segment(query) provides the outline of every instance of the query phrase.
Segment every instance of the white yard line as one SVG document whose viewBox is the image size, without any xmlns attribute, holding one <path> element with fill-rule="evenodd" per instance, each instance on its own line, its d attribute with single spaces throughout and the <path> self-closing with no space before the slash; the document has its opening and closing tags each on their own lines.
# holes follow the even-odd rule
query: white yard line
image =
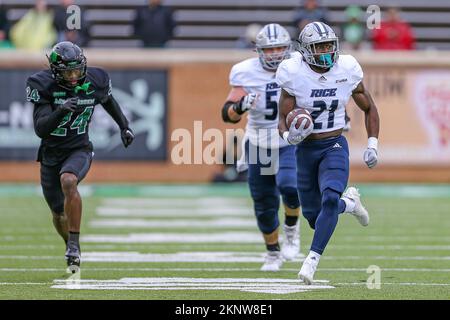
<svg viewBox="0 0 450 320">
<path fill-rule="evenodd" d="M 178 262 L 201 263 L 260 263 L 263 261 L 264 253 L 258 252 L 187 252 L 165 253 L 150 253 L 128 252 L 82 252 L 82 261 L 87 262 L 116 262 L 139 263 L 145 262 L 150 263 L 165 262 L 169 263 Z M 360 260 L 371 261 L 376 260 L 399 261 L 414 261 L 418 260 L 429 261 L 450 261 L 450 256 L 402 256 L 398 257 L 392 256 L 325 256 L 321 259 L 330 260 L 349 260 L 356 261 Z M 58 260 L 64 258 L 61 256 L 44 256 L 0 255 L 0 260 Z M 293 261 L 300 262 L 304 259 L 301 256 Z"/>
<path fill-rule="evenodd" d="M 166 207 L 162 208 L 127 208 L 105 207 L 97 207 L 96 212 L 98 216 L 124 216 L 147 217 L 173 217 L 184 216 L 195 217 L 206 216 L 210 217 L 225 216 L 242 216 L 253 217 L 253 208 L 243 208 L 221 207 L 213 206 L 215 207 L 187 208 L 189 209 L 184 208 L 176 209 Z"/>
<path fill-rule="evenodd" d="M 284 279 L 250 278 L 169 278 L 159 277 L 161 278 L 123 278 L 119 280 L 72 280 L 68 281 L 64 280 L 54 280 L 55 284 L 51 288 L 60 289 L 97 290 L 236 290 L 250 292 L 285 294 L 321 289 L 333 289 L 334 287 L 326 284 L 328 280 L 318 280 L 315 285 L 309 286 L 301 284 L 298 280 Z"/>
<path fill-rule="evenodd" d="M 33 282 L 4 282 L 0 282 L 0 285 L 50 285 L 53 283 L 39 282 L 41 283 Z"/>
<path fill-rule="evenodd" d="M 408 286 L 450 286 L 450 283 L 397 283 L 393 282 L 389 283 L 381 282 L 380 284 L 381 286 L 386 285 Z M 333 283 L 334 285 L 347 286 L 366 286 L 366 283 L 357 282 L 355 283 Z"/>
<path fill-rule="evenodd" d="M 203 198 L 129 198 L 110 198 L 102 199 L 102 204 L 103 206 L 132 208 L 137 207 L 137 208 L 158 206 L 164 208 L 170 207 L 175 208 L 206 207 L 214 206 L 229 207 L 241 207 L 251 208 L 251 204 L 250 199 L 245 199 L 226 197 L 207 197 Z"/>
<path fill-rule="evenodd" d="M 155 243 L 159 242 L 164 243 L 217 243 L 262 243 L 262 236 L 256 232 L 224 232 L 220 233 L 216 232 L 214 233 L 142 233 L 120 234 L 95 234 L 85 235 L 81 237 L 81 242 L 106 243 Z M 384 242 L 383 237 L 344 237 L 339 237 L 339 241 L 347 241 L 351 242 L 363 240 L 366 241 Z M 445 240 L 438 236 L 437 235 L 436 237 L 420 238 L 415 239 L 415 241 L 426 240 L 435 240 L 441 242 Z M 399 237 L 399 241 L 407 239 Z M 412 241 L 414 238 L 408 238 Z M 390 239 L 395 241 L 395 238 Z"/>
<path fill-rule="evenodd" d="M 149 267 L 145 268 L 127 267 L 120 268 L 116 267 L 104 268 L 100 268 L 84 267 L 85 272 L 108 271 L 122 271 L 126 272 L 137 271 L 147 271 L 151 272 L 155 271 L 182 272 L 245 272 L 253 272 L 260 271 L 259 266 L 254 268 L 206 268 L 202 267 L 194 268 L 153 268 Z M 388 272 L 407 272 L 446 273 L 450 272 L 450 269 L 413 268 L 381 268 L 381 271 Z M 0 272 L 60 272 L 62 268 L 0 268 Z M 362 272 L 366 273 L 367 269 L 365 268 L 320 268 L 319 271 L 330 272 Z M 282 268 L 281 271 L 290 272 L 298 272 L 300 268 Z"/>
<path fill-rule="evenodd" d="M 150 233 L 114 234 L 110 235 L 98 234 L 85 235 L 81 237 L 81 242 L 106 243 L 155 243 L 159 242 L 166 243 L 263 243 L 262 237 L 260 234 L 253 232 L 225 232 L 223 233 L 209 233 L 205 234 L 199 233 Z"/>
<path fill-rule="evenodd" d="M 435 250 L 440 251 L 450 251 L 450 245 L 358 245 L 358 250 L 377 251 L 389 251 L 393 250 L 398 251 L 431 251 Z M 108 244 L 97 244 L 86 243 L 83 247 L 90 250 L 101 249 L 108 249 L 113 250 L 117 248 L 133 250 L 141 246 L 149 246 L 145 243 L 141 244 L 124 245 Z M 28 245 L 19 244 L 15 245 L 0 245 L 0 253 L 2 250 L 31 249 L 56 249 L 61 247 L 58 245 L 46 245 L 32 244 Z M 327 245 L 327 250 L 355 250 L 355 245 L 341 245 Z M 213 244 L 203 243 L 202 246 L 217 246 L 217 244 Z M 196 244 L 192 244 L 193 249 Z"/>
<path fill-rule="evenodd" d="M 193 227 L 202 228 L 216 227 L 221 228 L 229 227 L 238 228 L 243 228 L 256 227 L 256 219 L 226 218 L 218 218 L 220 219 L 206 220 L 194 220 L 190 219 L 182 220 L 177 219 L 172 221 L 168 220 L 156 220 L 134 219 L 103 219 L 91 220 L 89 223 L 90 227 L 101 228 L 112 228 L 116 229 L 127 228 L 178 228 L 182 227 L 195 228 Z"/>
</svg>

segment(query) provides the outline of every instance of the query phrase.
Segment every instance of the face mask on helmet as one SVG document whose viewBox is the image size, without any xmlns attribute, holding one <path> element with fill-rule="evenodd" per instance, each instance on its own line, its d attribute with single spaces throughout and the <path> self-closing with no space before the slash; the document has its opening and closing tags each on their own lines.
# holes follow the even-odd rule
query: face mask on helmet
<svg viewBox="0 0 450 320">
<path fill-rule="evenodd" d="M 298 43 L 299 43 L 298 50 L 309 65 L 313 65 L 317 67 L 328 69 L 332 67 L 335 64 L 339 57 L 339 44 L 337 36 L 331 27 L 321 22 L 311 22 L 305 26 L 299 36 Z"/>
<path fill-rule="evenodd" d="M 336 60 L 338 51 L 337 40 L 329 41 L 323 42 L 313 43 L 309 45 L 309 50 L 312 54 L 315 63 L 313 64 L 320 67 L 329 68 L 333 66 Z"/>
<path fill-rule="evenodd" d="M 257 48 L 258 53 L 262 64 L 265 69 L 272 70 L 276 70 L 281 62 L 285 59 L 289 57 L 290 51 L 290 46 L 279 46 L 281 47 L 263 48 Z"/>
<path fill-rule="evenodd" d="M 260 63 L 264 69 L 275 72 L 279 65 L 284 59 L 288 58 L 291 50 L 291 39 L 289 34 L 285 28 L 278 24 L 273 23 L 264 26 L 257 35 L 255 40 L 256 50 L 259 56 Z"/>
<path fill-rule="evenodd" d="M 57 68 L 57 73 L 58 73 L 61 80 L 68 85 L 72 87 L 77 86 L 79 83 L 84 77 L 84 66 L 77 66 L 79 67 L 71 68 Z"/>
<path fill-rule="evenodd" d="M 68 65 L 62 64 L 52 67 L 53 73 L 54 71 L 55 78 L 62 86 L 70 88 L 76 87 L 78 85 L 82 84 L 85 78 L 86 66 L 85 62 L 80 63 L 77 61 L 71 66 L 69 62 Z"/>
</svg>

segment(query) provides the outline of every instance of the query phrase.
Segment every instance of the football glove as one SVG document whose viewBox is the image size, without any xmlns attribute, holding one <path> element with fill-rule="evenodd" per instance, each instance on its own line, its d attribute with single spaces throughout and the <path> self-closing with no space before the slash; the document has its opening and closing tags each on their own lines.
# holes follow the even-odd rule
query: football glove
<svg viewBox="0 0 450 320">
<path fill-rule="evenodd" d="M 308 120 L 304 118 L 301 122 L 299 127 L 298 130 L 295 126 L 296 124 L 302 117 L 303 116 L 299 115 L 298 116 L 294 118 L 290 126 L 289 131 L 284 133 L 283 135 L 283 139 L 289 143 L 289 144 L 294 145 L 298 144 L 304 140 L 308 135 L 310 135 L 313 130 L 314 126 L 312 123 L 308 126 L 310 127 L 305 128 L 305 126 Z"/>
<path fill-rule="evenodd" d="M 243 96 L 239 102 L 233 105 L 233 109 L 237 114 L 241 115 L 247 111 L 256 107 L 256 102 L 258 98 L 258 94 L 252 93 L 245 96 Z"/>
<path fill-rule="evenodd" d="M 129 128 L 125 128 L 127 129 L 122 130 L 121 135 L 122 142 L 125 148 L 127 148 L 132 143 L 134 139 L 134 135 L 131 129 Z"/>
<path fill-rule="evenodd" d="M 373 148 L 367 148 L 365 152 L 364 153 L 364 160 L 368 168 L 373 168 L 377 163 L 377 150 Z"/>
<path fill-rule="evenodd" d="M 77 107 L 77 103 L 78 99 L 76 97 L 72 97 L 72 98 L 67 99 L 64 104 L 63 104 L 58 108 L 65 114 L 69 114 L 67 113 L 72 112 L 76 111 Z"/>
</svg>

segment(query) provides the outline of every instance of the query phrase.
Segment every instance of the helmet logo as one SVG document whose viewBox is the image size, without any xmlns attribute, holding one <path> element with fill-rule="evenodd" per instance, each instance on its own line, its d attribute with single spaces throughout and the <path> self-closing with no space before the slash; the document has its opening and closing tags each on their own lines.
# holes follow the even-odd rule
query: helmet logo
<svg viewBox="0 0 450 320">
<path fill-rule="evenodd" d="M 53 62 L 53 63 L 57 61 L 58 55 L 55 51 L 52 51 L 50 57 L 51 62 Z"/>
</svg>

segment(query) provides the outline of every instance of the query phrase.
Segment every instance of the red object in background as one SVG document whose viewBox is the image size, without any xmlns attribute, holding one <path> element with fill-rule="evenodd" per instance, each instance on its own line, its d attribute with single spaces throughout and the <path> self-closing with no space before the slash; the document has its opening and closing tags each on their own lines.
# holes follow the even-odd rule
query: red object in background
<svg viewBox="0 0 450 320">
<path fill-rule="evenodd" d="M 373 48 L 376 50 L 415 50 L 415 41 L 412 32 L 411 28 L 408 23 L 401 21 L 397 21 L 395 22 L 382 22 L 380 28 L 381 29 L 374 29 L 373 36 Z"/>
</svg>

